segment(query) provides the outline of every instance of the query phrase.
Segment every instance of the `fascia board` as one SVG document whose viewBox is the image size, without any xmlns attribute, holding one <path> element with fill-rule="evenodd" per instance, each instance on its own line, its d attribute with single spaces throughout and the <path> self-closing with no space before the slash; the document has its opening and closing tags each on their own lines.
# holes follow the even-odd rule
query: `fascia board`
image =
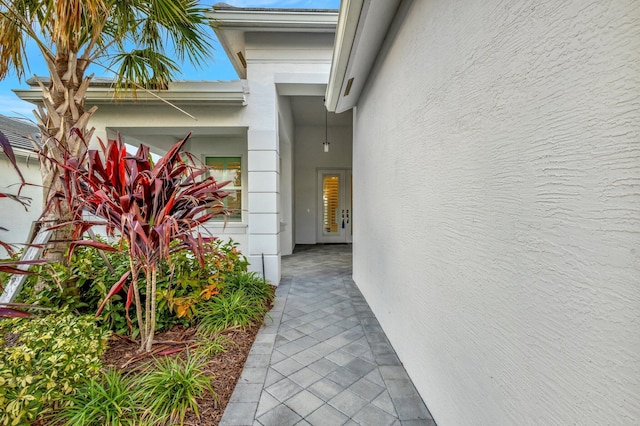
<svg viewBox="0 0 640 426">
<path fill-rule="evenodd" d="M 117 97 L 112 89 L 106 88 L 90 88 L 86 94 L 86 102 L 98 105 L 102 104 L 125 103 L 129 104 L 133 103 L 158 104 L 164 104 L 163 100 L 174 103 L 178 103 L 182 105 L 216 105 L 239 106 L 247 106 L 246 97 L 244 91 L 213 92 L 193 90 L 185 91 L 173 91 L 153 92 L 157 97 L 148 92 L 138 91 L 135 97 L 130 94 L 124 94 Z M 23 100 L 36 104 L 42 102 L 42 92 L 38 89 L 13 89 L 17 96 Z"/>
<path fill-rule="evenodd" d="M 341 4 L 336 32 L 332 62 L 327 90 L 325 96 L 325 105 L 329 111 L 335 112 L 337 107 L 345 80 L 346 72 L 348 66 L 355 37 L 359 22 L 364 0 L 343 0 Z"/>
<path fill-rule="evenodd" d="M 362 4 L 360 8 L 351 10 L 345 10 L 345 25 L 338 29 L 343 31 L 339 39 L 337 33 L 334 51 L 334 58 L 335 74 L 333 68 L 326 98 L 330 101 L 326 104 L 330 111 L 340 113 L 352 108 L 357 104 L 359 97 L 396 14 L 402 0 L 387 0 L 383 2 L 376 2 L 372 0 L 359 0 Z M 349 94 L 345 96 L 345 90 L 350 79 L 353 79 Z M 342 4 L 348 7 L 354 0 L 350 0 Z M 341 16 L 344 11 L 341 7 Z M 352 15 L 350 20 L 348 14 Z"/>
<path fill-rule="evenodd" d="M 218 27 L 214 27 L 214 31 L 227 56 L 232 64 L 236 72 L 241 79 L 246 79 L 247 75 L 246 72 L 246 68 L 237 55 L 237 52 L 242 52 L 244 55 L 244 42 L 239 46 L 235 46 L 227 36 L 227 32 Z"/>
<path fill-rule="evenodd" d="M 216 27 L 224 31 L 226 29 L 236 29 L 254 31 L 269 31 L 286 32 L 311 31 L 332 32 L 335 30 L 338 14 L 334 11 L 315 11 L 311 12 L 305 11 L 300 12 L 296 11 L 264 10 L 265 11 L 237 10 L 216 10 L 207 14 L 209 18 L 214 23 Z"/>
</svg>

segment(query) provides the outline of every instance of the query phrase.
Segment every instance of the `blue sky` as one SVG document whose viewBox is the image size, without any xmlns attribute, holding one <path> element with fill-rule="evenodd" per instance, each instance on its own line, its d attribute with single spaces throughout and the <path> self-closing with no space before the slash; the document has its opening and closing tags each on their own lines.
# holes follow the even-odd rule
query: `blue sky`
<svg viewBox="0 0 640 426">
<path fill-rule="evenodd" d="M 238 78 L 217 39 L 213 43 L 215 48 L 213 61 L 205 66 L 205 70 L 197 70 L 186 66 L 180 79 L 197 80 L 233 80 Z M 17 79 L 15 75 L 11 74 L 0 82 L 0 115 L 32 118 L 33 105 L 20 100 L 10 89 L 26 87 L 26 83 Z M 340 0 L 220 0 L 232 6 L 243 7 L 295 8 L 304 8 L 335 9 L 339 8 Z M 36 48 L 30 49 L 33 53 L 29 58 L 30 69 L 24 72 L 27 78 L 35 74 L 44 76 L 48 75 L 46 67 L 40 58 Z M 89 70 L 97 76 L 109 76 L 106 72 L 94 67 Z M 207 5 L 218 4 L 218 0 L 209 0 L 201 2 Z"/>
</svg>

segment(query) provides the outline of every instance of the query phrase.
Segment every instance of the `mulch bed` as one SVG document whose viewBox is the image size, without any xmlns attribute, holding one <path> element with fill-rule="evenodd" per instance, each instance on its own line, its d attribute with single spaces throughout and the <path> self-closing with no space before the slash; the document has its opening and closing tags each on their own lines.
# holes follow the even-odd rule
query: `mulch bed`
<svg viewBox="0 0 640 426">
<path fill-rule="evenodd" d="M 235 343 L 226 345 L 227 351 L 210 358 L 206 365 L 205 373 L 212 378 L 212 387 L 217 395 L 217 399 L 211 394 L 206 395 L 198 401 L 200 418 L 196 417 L 195 413 L 191 412 L 186 416 L 185 425 L 211 426 L 218 425 L 244 366 L 245 361 L 261 325 L 256 325 L 246 330 L 228 330 L 220 333 Z M 190 346 L 193 342 L 195 332 L 193 328 L 174 327 L 171 331 L 159 333 L 155 336 L 156 343 L 151 354 L 143 355 L 138 354 L 139 343 L 123 337 L 117 336 L 110 342 L 108 348 L 103 357 L 105 366 L 128 371 L 139 369 L 153 360 L 153 356 L 186 356 L 186 351 L 165 355 L 159 354 Z"/>
<path fill-rule="evenodd" d="M 261 323 L 245 330 L 232 329 L 221 333 L 233 342 L 226 345 L 227 351 L 211 357 L 206 364 L 205 373 L 211 377 L 211 383 L 217 398 L 208 393 L 202 398 L 198 400 L 199 418 L 192 412 L 188 412 L 184 424 L 190 426 L 211 426 L 218 425 L 243 369 L 246 359 L 261 325 Z M 122 336 L 114 336 L 109 343 L 108 348 L 103 357 L 104 366 L 132 372 L 139 371 L 156 357 L 164 356 L 179 357 L 186 357 L 186 351 L 175 352 L 168 355 L 158 355 L 164 351 L 171 351 L 192 345 L 194 341 L 195 329 L 191 328 L 176 327 L 169 331 L 157 333 L 154 340 L 160 343 L 154 344 L 153 350 L 150 354 L 142 355 L 138 354 L 139 343 Z M 37 419 L 31 426 L 45 426 L 49 423 L 43 419 Z"/>
</svg>

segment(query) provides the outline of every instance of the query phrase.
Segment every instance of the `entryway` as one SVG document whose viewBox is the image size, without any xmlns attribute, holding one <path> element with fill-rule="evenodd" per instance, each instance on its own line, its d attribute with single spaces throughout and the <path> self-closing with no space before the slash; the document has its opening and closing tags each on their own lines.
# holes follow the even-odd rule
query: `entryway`
<svg viewBox="0 0 640 426">
<path fill-rule="evenodd" d="M 320 243 L 352 243 L 352 171 L 349 169 L 320 169 L 318 172 L 318 195 L 319 193 L 318 206 L 317 241 Z"/>
</svg>

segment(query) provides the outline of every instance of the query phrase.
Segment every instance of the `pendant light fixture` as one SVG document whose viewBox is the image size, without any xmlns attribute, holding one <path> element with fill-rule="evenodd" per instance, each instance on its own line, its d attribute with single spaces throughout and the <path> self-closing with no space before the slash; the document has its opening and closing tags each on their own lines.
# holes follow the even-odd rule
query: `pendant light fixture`
<svg viewBox="0 0 640 426">
<path fill-rule="evenodd" d="M 323 143 L 323 149 L 324 153 L 328 153 L 329 151 L 329 146 L 330 144 L 328 140 L 328 111 L 325 105 L 323 103 L 323 106 L 325 110 L 325 139 Z"/>
</svg>

